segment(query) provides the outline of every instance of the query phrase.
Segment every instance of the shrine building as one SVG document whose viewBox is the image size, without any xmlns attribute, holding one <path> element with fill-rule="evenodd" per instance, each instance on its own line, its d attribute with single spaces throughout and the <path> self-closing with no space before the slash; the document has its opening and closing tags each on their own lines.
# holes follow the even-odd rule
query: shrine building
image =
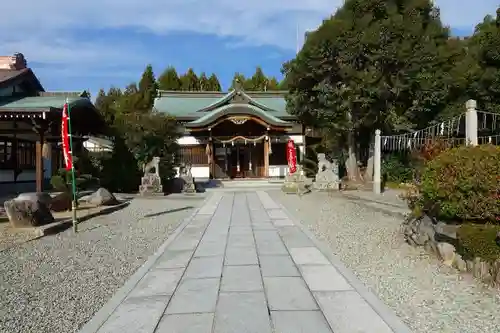
<svg viewBox="0 0 500 333">
<path fill-rule="evenodd" d="M 85 135 L 101 131 L 104 127 L 104 123 L 95 108 L 86 92 L 46 92 L 40 82 L 31 69 L 27 67 L 27 62 L 22 54 L 18 53 L 11 56 L 0 56 L 0 195 L 4 195 L 18 192 L 43 191 L 44 185 L 48 183 L 51 177 L 62 165 L 62 152 L 58 146 L 61 135 L 61 120 L 63 105 L 68 102 L 71 112 L 74 150 L 82 149 Z"/>
<path fill-rule="evenodd" d="M 181 163 L 191 163 L 193 177 L 200 178 L 232 179 L 237 178 L 273 178 L 284 177 L 288 171 L 286 152 L 287 142 L 291 139 L 296 144 L 298 162 L 303 157 L 306 131 L 296 118 L 286 112 L 285 92 L 277 91 L 261 92 L 245 91 L 238 87 L 230 92 L 205 92 L 159 91 L 153 107 L 156 111 L 170 114 L 178 120 L 184 134 L 178 141 L 181 147 L 179 157 Z"/>
</svg>

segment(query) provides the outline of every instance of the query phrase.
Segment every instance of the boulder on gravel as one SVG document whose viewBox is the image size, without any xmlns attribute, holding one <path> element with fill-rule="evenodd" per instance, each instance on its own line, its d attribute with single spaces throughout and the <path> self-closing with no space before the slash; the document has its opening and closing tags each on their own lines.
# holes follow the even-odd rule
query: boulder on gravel
<svg viewBox="0 0 500 333">
<path fill-rule="evenodd" d="M 114 205 L 119 203 L 115 196 L 109 191 L 107 189 L 103 188 L 99 188 L 98 190 L 90 195 L 87 201 L 90 204 L 98 206 L 103 206 Z"/>
<path fill-rule="evenodd" d="M 22 193 L 18 195 L 15 199 L 15 200 L 19 200 L 24 201 L 22 200 L 35 201 L 39 201 L 46 205 L 46 206 L 50 208 L 52 202 L 52 198 L 49 193 L 43 192 L 29 192 L 27 193 Z"/>
<path fill-rule="evenodd" d="M 54 218 L 49 209 L 44 203 L 38 200 L 23 200 L 15 199 L 4 202 L 4 205 L 6 213 L 12 226 L 16 228 L 39 226 L 54 222 Z"/>
<path fill-rule="evenodd" d="M 52 202 L 50 206 L 50 209 L 55 212 L 61 212 L 71 210 L 72 206 L 72 194 L 68 192 L 62 192 L 58 194 L 53 198 L 52 197 Z"/>
</svg>

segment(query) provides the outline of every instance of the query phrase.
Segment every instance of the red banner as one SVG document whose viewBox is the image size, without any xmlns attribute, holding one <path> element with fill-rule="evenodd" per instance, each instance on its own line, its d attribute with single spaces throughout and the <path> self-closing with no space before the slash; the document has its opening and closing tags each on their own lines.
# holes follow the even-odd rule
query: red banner
<svg viewBox="0 0 500 333">
<path fill-rule="evenodd" d="M 65 169 L 68 171 L 72 169 L 72 156 L 71 156 L 69 139 L 68 126 L 69 117 L 68 110 L 68 104 L 66 103 L 63 108 L 61 124 L 61 132 L 62 146 L 63 154 L 65 165 Z"/>
<path fill-rule="evenodd" d="M 297 162 L 295 145 L 293 140 L 289 140 L 287 144 L 287 160 L 290 174 L 296 173 L 297 169 Z"/>
</svg>

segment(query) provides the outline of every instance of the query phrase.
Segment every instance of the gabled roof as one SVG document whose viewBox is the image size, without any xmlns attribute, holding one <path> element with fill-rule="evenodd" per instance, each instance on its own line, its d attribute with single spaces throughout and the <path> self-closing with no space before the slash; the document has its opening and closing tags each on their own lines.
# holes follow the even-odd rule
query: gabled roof
<svg viewBox="0 0 500 333">
<path fill-rule="evenodd" d="M 274 126 L 285 127 L 289 127 L 294 124 L 278 118 L 274 116 L 272 112 L 267 112 L 260 108 L 256 106 L 249 104 L 226 104 L 215 109 L 205 114 L 201 117 L 197 119 L 185 124 L 186 128 L 202 127 L 206 126 L 214 122 L 218 119 L 224 116 L 229 115 L 253 115 L 261 119 L 267 123 Z"/>
<path fill-rule="evenodd" d="M 284 98 L 285 92 L 281 91 L 263 92 L 249 92 L 238 89 L 227 92 L 200 92 L 166 91 L 159 91 L 153 107 L 159 112 L 167 113 L 179 119 L 186 120 L 192 120 L 197 119 L 203 116 L 205 112 L 210 112 L 218 108 L 231 102 L 237 95 L 247 100 L 249 105 L 255 106 L 266 112 L 272 113 L 274 117 L 291 119 L 295 118 L 286 112 L 286 103 Z"/>
<path fill-rule="evenodd" d="M 81 107 L 94 108 L 94 107 L 90 99 L 86 96 L 86 92 L 82 93 L 62 93 L 64 92 L 48 93 L 43 92 L 40 96 L 18 97 L 0 97 L 0 112 L 17 112 L 21 111 L 36 112 L 44 112 L 56 109 L 62 109 L 65 103 L 68 102 L 70 107 Z"/>
<path fill-rule="evenodd" d="M 0 88 L 2 88 L 22 83 L 25 83 L 30 85 L 34 91 L 41 92 L 45 91 L 38 79 L 30 68 L 18 69 L 20 70 L 12 69 L 0 69 Z"/>
</svg>

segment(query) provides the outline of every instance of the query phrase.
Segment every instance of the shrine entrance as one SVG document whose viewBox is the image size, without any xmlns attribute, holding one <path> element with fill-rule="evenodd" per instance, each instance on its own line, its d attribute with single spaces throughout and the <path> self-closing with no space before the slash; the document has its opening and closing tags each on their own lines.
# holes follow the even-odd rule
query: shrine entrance
<svg viewBox="0 0 500 333">
<path fill-rule="evenodd" d="M 214 147 L 214 178 L 261 178 L 266 176 L 265 171 L 264 148 L 264 143 L 255 141 L 253 142 L 241 142 L 241 140 L 235 140 L 229 144 L 217 142 L 217 138 L 215 138 Z"/>
</svg>

